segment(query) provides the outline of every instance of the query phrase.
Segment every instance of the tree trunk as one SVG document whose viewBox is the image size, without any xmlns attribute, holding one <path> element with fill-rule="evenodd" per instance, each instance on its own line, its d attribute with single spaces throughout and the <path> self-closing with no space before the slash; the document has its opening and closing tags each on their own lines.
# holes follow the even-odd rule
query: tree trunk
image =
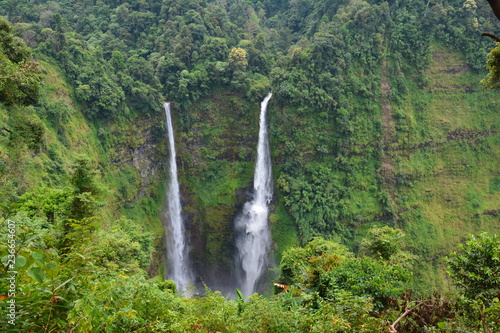
<svg viewBox="0 0 500 333">
<path fill-rule="evenodd" d="M 493 12 L 498 19 L 500 20 L 500 0 L 487 0 L 491 7 Z"/>
</svg>

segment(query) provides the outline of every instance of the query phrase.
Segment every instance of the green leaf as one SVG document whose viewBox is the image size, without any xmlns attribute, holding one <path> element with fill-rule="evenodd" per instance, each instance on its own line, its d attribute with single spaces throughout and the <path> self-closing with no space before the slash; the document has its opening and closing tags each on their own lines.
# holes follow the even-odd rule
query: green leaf
<svg viewBox="0 0 500 333">
<path fill-rule="evenodd" d="M 24 241 L 24 244 L 27 244 L 33 240 L 39 237 L 37 236 L 39 235 L 34 235 L 36 236 L 33 236 L 29 238 Z"/>
<path fill-rule="evenodd" d="M 25 266 L 27 261 L 27 260 L 24 256 L 18 255 L 16 259 L 16 260 L 15 264 L 14 269 L 17 269 Z"/>
<path fill-rule="evenodd" d="M 27 272 L 28 276 L 29 276 L 33 278 L 38 282 L 43 282 L 45 276 L 45 272 L 42 271 L 41 268 L 37 267 L 31 267 Z"/>
<path fill-rule="evenodd" d="M 57 268 L 57 266 L 54 262 L 50 262 L 46 264 L 46 266 L 47 268 L 52 270 Z"/>
<path fill-rule="evenodd" d="M 43 265 L 45 261 L 45 254 L 43 252 L 34 250 L 31 255 L 36 262 L 40 265 Z"/>
<path fill-rule="evenodd" d="M 54 292 L 66 284 L 74 279 L 75 278 L 71 278 L 67 280 L 58 286 L 54 289 Z"/>
<path fill-rule="evenodd" d="M 85 259 L 87 258 L 83 255 L 79 253 L 76 252 L 73 254 L 77 255 L 83 259 Z"/>
<path fill-rule="evenodd" d="M 235 290 L 238 297 L 239 301 L 244 301 L 244 297 L 242 293 L 239 289 L 237 289 Z"/>
<path fill-rule="evenodd" d="M 448 323 L 444 322 L 439 322 L 437 325 L 439 329 L 449 329 L 449 327 Z"/>
</svg>

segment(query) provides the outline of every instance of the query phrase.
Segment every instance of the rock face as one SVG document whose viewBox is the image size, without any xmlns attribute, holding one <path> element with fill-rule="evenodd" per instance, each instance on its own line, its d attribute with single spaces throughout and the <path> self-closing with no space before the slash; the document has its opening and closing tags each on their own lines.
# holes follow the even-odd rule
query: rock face
<svg viewBox="0 0 500 333">
<path fill-rule="evenodd" d="M 137 201 L 146 195 L 155 196 L 157 191 L 158 185 L 165 178 L 166 162 L 167 152 L 162 113 L 157 116 L 137 119 L 134 124 L 122 131 L 123 135 L 123 143 L 118 145 L 112 157 L 111 163 L 119 170 L 123 171 L 127 167 L 132 167 L 135 169 L 133 173 L 130 177 L 135 186 L 136 190 L 133 196 L 128 196 L 125 200 L 132 201 Z"/>
<path fill-rule="evenodd" d="M 142 197 L 149 188 L 155 185 L 154 182 L 157 178 L 160 170 L 160 165 L 157 160 L 158 156 L 156 155 L 157 147 L 157 142 L 153 139 L 152 132 L 153 132 L 151 127 L 147 127 L 141 130 L 140 137 L 144 139 L 144 143 L 136 147 L 130 149 L 129 151 L 131 155 L 133 166 L 138 170 L 141 180 L 140 189 L 138 193 L 138 198 Z"/>
<path fill-rule="evenodd" d="M 173 113 L 178 126 L 175 130 L 176 134 L 177 159 L 184 216 L 187 222 L 187 229 L 190 236 L 190 254 L 198 279 L 198 284 L 206 283 L 210 288 L 229 292 L 235 290 L 231 284 L 234 274 L 234 220 L 245 202 L 251 198 L 252 185 L 258 135 L 259 102 L 250 104 L 238 96 L 225 93 L 212 95 L 210 98 L 202 99 L 189 109 L 189 116 L 174 108 Z"/>
</svg>

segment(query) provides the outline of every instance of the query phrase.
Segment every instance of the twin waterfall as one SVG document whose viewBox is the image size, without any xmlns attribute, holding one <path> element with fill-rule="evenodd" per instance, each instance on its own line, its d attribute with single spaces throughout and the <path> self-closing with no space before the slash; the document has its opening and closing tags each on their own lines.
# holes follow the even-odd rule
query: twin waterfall
<svg viewBox="0 0 500 333">
<path fill-rule="evenodd" d="M 181 213 L 181 207 L 180 192 L 177 174 L 176 154 L 174 136 L 170 108 L 170 103 L 166 102 L 164 104 L 166 116 L 167 133 L 169 142 L 169 150 L 170 156 L 169 160 L 170 178 L 170 183 L 167 191 L 168 211 L 164 213 L 168 224 L 166 227 L 167 231 L 166 236 L 166 242 L 167 254 L 169 262 L 169 271 L 168 278 L 175 282 L 179 291 L 184 291 L 188 288 L 188 283 L 192 282 L 192 274 L 188 260 L 187 245 L 184 224 Z"/>
<path fill-rule="evenodd" d="M 236 219 L 236 228 L 237 236 L 236 240 L 237 250 L 237 269 L 239 284 L 242 292 L 245 296 L 249 296 L 257 291 L 259 280 L 264 277 L 269 265 L 268 255 L 271 242 L 270 231 L 268 222 L 269 206 L 272 196 L 272 168 L 270 155 L 266 116 L 268 103 L 272 95 L 270 92 L 261 104 L 258 145 L 257 150 L 257 160 L 254 175 L 254 183 L 253 200 L 245 203 L 242 214 Z"/>
<path fill-rule="evenodd" d="M 261 104 L 257 158 L 254 176 L 254 184 L 253 199 L 245 204 L 242 212 L 235 220 L 236 242 L 236 274 L 238 280 L 235 285 L 247 296 L 259 291 L 259 283 L 264 279 L 270 265 L 269 254 L 271 239 L 268 220 L 269 206 L 272 196 L 272 186 L 271 163 L 266 116 L 268 103 L 273 94 L 269 93 Z M 165 102 L 166 121 L 170 152 L 170 184 L 168 188 L 168 210 L 165 214 L 166 222 L 166 234 L 167 254 L 169 262 L 169 271 L 168 278 L 174 280 L 180 291 L 185 291 L 189 283 L 193 283 L 193 275 L 188 258 L 187 243 L 184 225 L 181 213 L 181 206 L 179 186 L 177 175 L 176 155 L 172 122 L 170 112 L 170 103 Z"/>
</svg>

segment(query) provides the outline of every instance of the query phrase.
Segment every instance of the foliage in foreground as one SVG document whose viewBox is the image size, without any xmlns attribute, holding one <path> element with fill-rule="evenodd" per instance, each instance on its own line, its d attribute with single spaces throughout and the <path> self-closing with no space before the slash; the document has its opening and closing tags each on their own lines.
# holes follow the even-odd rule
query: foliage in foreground
<svg viewBox="0 0 500 333">
<path fill-rule="evenodd" d="M 374 309 L 372 298 L 363 295 L 357 296 L 347 288 L 336 292 L 335 299 L 322 298 L 315 292 L 298 293 L 288 292 L 270 297 L 255 295 L 246 300 L 228 300 L 219 293 L 209 291 L 202 297 L 187 298 L 177 294 L 173 283 L 159 278 L 147 279 L 144 272 L 137 267 L 134 240 L 130 238 L 133 232 L 123 233 L 124 223 L 118 223 L 112 231 L 103 234 L 96 225 L 93 233 L 88 232 L 89 223 L 76 223 L 82 228 L 74 228 L 72 237 L 64 244 L 70 246 L 61 248 L 46 246 L 56 233 L 50 225 L 48 232 L 38 232 L 43 219 L 33 220 L 18 212 L 11 220 L 22 221 L 17 231 L 18 248 L 15 256 L 16 284 L 16 294 L 2 301 L 3 305 L 11 300 L 15 300 L 17 315 L 14 327 L 2 321 L 2 327 L 21 332 L 46 332 L 68 330 L 75 332 L 302 332 L 337 332 L 346 331 L 372 332 L 383 328 L 383 322 L 371 314 Z M 4 264 L 8 264 L 8 250 L 3 239 L 1 251 Z M 126 241 L 113 247 L 116 235 L 127 236 Z M 2 294 L 9 294 L 6 286 L 1 289 Z M 3 271 L 2 278 L 8 277 L 10 273 Z M 112 257 L 117 262 L 113 265 L 109 264 Z M 142 253 L 147 253 L 147 249 L 142 249 Z"/>
<path fill-rule="evenodd" d="M 486 233 L 482 233 L 477 236 L 471 235 L 466 243 L 457 246 L 458 251 L 451 254 L 446 260 L 448 267 L 448 273 L 452 279 L 454 284 L 462 291 L 467 298 L 474 299 L 490 299 L 498 294 L 500 287 L 500 236 L 490 236 Z"/>
<path fill-rule="evenodd" d="M 269 297 L 254 295 L 245 300 L 241 297 L 230 301 L 220 293 L 207 290 L 205 294 L 186 297 L 177 293 L 174 283 L 157 277 L 149 279 L 141 268 L 148 264 L 152 242 L 126 220 L 118 221 L 106 232 L 90 217 L 73 221 L 71 233 L 64 235 L 64 224 L 50 222 L 42 215 L 29 217 L 26 205 L 20 205 L 10 219 L 17 222 L 15 263 L 16 277 L 16 293 L 0 301 L 3 308 L 11 300 L 15 300 L 17 315 L 14 327 L 2 320 L 2 328 L 15 332 L 50 332 L 57 331 L 88 332 L 384 332 L 390 324 L 402 332 L 443 331 L 494 332 L 489 328 L 499 324 L 500 304 L 491 294 L 483 295 L 486 302 L 468 297 L 469 287 L 465 287 L 464 297 L 450 299 L 435 294 L 427 299 L 403 292 L 410 279 L 407 266 L 411 264 L 411 259 L 396 260 L 403 251 L 402 232 L 389 228 L 376 228 L 371 230 L 362 250 L 357 256 L 337 242 L 316 238 L 304 247 L 291 248 L 283 254 L 279 281 L 286 284 L 277 284 L 279 293 Z M 8 245 L 5 234 L 1 240 L 0 255 L 5 268 L 0 274 L 2 279 L 10 277 Z M 498 237 L 481 235 L 473 239 L 487 247 L 492 244 L 498 249 Z M 459 248 L 468 253 L 478 246 L 470 241 Z M 489 252 L 478 252 L 484 262 L 487 270 Z M 0 294 L 9 295 L 8 285 L 2 285 Z M 500 285 L 493 281 L 490 289 L 498 289 Z M 8 220 L 3 220 L 2 227 L 7 227 Z M 391 254 L 384 258 L 380 253 Z"/>
</svg>

